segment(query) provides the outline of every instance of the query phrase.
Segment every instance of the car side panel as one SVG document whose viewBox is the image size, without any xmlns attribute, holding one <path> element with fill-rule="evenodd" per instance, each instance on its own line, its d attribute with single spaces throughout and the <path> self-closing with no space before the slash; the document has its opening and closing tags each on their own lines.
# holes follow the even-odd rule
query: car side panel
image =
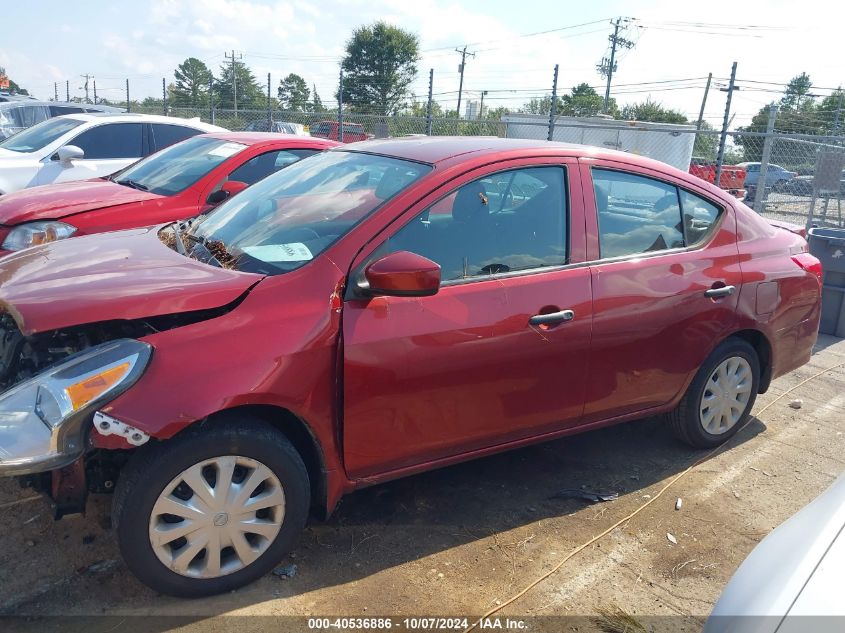
<svg viewBox="0 0 845 633">
<path fill-rule="evenodd" d="M 330 491 L 329 507 L 333 506 L 342 491 L 348 488 L 340 459 L 338 432 L 336 353 L 340 318 L 340 296 L 344 275 L 327 258 L 318 258 L 296 271 L 265 279 L 253 288 L 238 307 L 222 316 L 182 327 L 157 333 L 144 338 L 154 349 L 152 362 L 135 387 L 115 399 L 104 411 L 160 440 L 169 438 L 218 411 L 242 406 L 263 405 L 288 410 L 303 421 L 317 442 L 324 457 Z M 91 435 L 95 445 L 110 441 L 95 432 Z"/>
<path fill-rule="evenodd" d="M 771 347 L 772 378 L 776 378 L 806 363 L 810 358 L 817 336 L 821 310 L 821 288 L 817 278 L 801 268 L 791 259 L 791 255 L 807 251 L 807 245 L 804 239 L 784 229 L 772 226 L 745 205 L 737 204 L 737 229 L 743 279 L 743 285 L 738 304 L 739 328 L 758 330 L 764 334 Z"/>
</svg>

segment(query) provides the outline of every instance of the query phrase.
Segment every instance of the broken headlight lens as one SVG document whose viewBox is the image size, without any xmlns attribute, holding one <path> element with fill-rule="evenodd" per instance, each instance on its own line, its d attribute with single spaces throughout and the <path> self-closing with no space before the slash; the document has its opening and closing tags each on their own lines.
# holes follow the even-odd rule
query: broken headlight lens
<svg viewBox="0 0 845 633">
<path fill-rule="evenodd" d="M 92 347 L 69 357 L 45 371 L 16 385 L 0 395 L 0 474 L 23 474 L 59 468 L 75 460 L 84 450 L 84 427 L 97 407 L 115 398 L 136 382 L 148 364 L 152 349 L 150 345 L 133 339 L 120 339 Z"/>
<path fill-rule="evenodd" d="M 17 251 L 26 248 L 71 237 L 77 231 L 76 227 L 59 221 L 40 221 L 22 224 L 11 229 L 1 247 L 6 250 Z"/>
</svg>

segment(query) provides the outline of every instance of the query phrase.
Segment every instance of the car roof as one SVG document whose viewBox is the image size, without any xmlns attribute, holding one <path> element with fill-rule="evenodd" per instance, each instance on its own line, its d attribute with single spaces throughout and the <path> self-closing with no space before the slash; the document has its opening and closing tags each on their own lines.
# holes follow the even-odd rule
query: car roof
<svg viewBox="0 0 845 633">
<path fill-rule="evenodd" d="M 205 123 L 198 118 L 187 119 L 176 117 L 172 117 L 161 115 L 154 115 L 138 113 L 127 113 L 96 112 L 92 113 L 77 113 L 64 115 L 55 118 L 64 118 L 86 122 L 101 122 L 106 121 L 118 123 L 125 122 L 139 122 L 173 124 L 182 125 L 204 130 L 213 131 L 223 131 L 223 128 Z"/>
<path fill-rule="evenodd" d="M 417 136 L 364 141 L 347 145 L 340 151 L 354 151 L 371 153 L 420 162 L 434 164 L 460 156 L 471 154 L 478 156 L 498 154 L 504 152 L 516 153 L 521 151 L 533 154 L 544 154 L 579 157 L 606 158 L 612 160 L 619 160 L 651 167 L 667 167 L 663 163 L 629 153 L 590 146 L 530 139 L 513 139 L 494 137 L 464 136 L 458 137 L 437 137 Z"/>
<path fill-rule="evenodd" d="M 317 145 L 331 147 L 338 145 L 338 143 L 317 137 L 269 132 L 235 131 L 230 131 L 222 130 L 199 135 L 198 136 L 215 138 L 240 143 L 246 145 L 253 145 L 261 143 L 282 143 L 294 146 L 303 145 Z"/>
</svg>

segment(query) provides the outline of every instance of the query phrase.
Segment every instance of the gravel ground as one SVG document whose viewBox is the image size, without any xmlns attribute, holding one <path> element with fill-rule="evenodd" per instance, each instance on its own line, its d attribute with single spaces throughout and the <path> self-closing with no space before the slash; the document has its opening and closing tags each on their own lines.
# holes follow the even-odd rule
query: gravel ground
<svg viewBox="0 0 845 633">
<path fill-rule="evenodd" d="M 479 615 L 511 598 L 558 564 L 570 552 L 655 497 L 670 480 L 704 456 L 674 441 L 657 420 L 643 420 L 520 450 L 370 488 L 347 497 L 329 522 L 312 522 L 285 565 L 297 565 L 292 579 L 270 575 L 242 590 L 213 598 L 189 601 L 160 596 L 135 581 L 120 560 L 113 532 L 109 528 L 109 497 L 94 496 L 87 515 L 53 522 L 45 506 L 9 479 L 0 482 L 0 613 L 33 617 L 56 615 L 111 615 L 93 629 L 88 622 L 80 630 L 138 630 L 141 622 L 153 629 L 225 630 L 230 619 L 215 616 L 250 615 L 346 616 Z M 641 512 L 563 564 L 560 569 L 497 613 L 503 618 L 578 616 L 593 617 L 600 609 L 619 608 L 659 630 L 661 622 L 674 630 L 698 630 L 735 569 L 763 537 L 825 489 L 845 467 L 845 366 L 812 379 L 762 411 L 779 396 L 821 370 L 845 363 L 845 340 L 821 336 L 811 363 L 776 381 L 755 406 L 756 417 L 723 451 L 696 466 Z M 618 491 L 618 500 L 595 504 L 553 497 L 558 490 L 583 488 Z M 238 628 L 288 630 L 275 619 L 241 619 Z M 38 630 L 67 629 L 69 620 L 35 620 Z M 563 629 L 559 621 L 535 620 L 533 628 Z M 153 615 L 192 616 L 188 621 L 171 619 L 153 626 Z M 588 618 L 570 629 L 596 630 Z M 799 410 L 788 407 L 796 397 L 804 401 Z"/>
</svg>

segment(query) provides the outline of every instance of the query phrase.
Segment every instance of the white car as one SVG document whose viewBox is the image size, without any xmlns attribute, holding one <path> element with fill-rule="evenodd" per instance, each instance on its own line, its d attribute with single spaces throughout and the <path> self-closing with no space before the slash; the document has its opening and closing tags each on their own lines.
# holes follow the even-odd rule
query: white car
<svg viewBox="0 0 845 633">
<path fill-rule="evenodd" d="M 817 633 L 840 632 L 845 630 L 845 516 L 845 475 L 841 475 L 827 490 L 760 542 L 740 566 L 724 590 L 704 627 L 703 633 L 799 633 L 810 631 Z"/>
<path fill-rule="evenodd" d="M 225 131 L 221 127 L 203 123 L 198 119 L 184 119 L 154 115 L 85 113 L 61 116 L 43 121 L 0 142 L 0 194 L 8 193 L 34 186 L 106 176 L 158 150 L 197 134 Z"/>
</svg>

